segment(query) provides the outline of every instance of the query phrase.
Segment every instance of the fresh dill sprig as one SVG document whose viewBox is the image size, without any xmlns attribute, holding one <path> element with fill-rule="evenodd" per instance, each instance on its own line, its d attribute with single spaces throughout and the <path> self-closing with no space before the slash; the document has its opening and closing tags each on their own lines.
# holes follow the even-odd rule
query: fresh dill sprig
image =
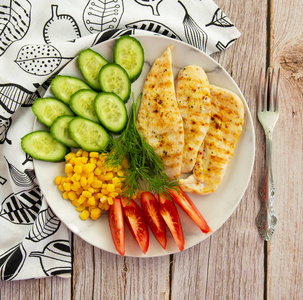
<svg viewBox="0 0 303 300">
<path fill-rule="evenodd" d="M 167 190 L 178 188 L 178 182 L 175 180 L 171 180 L 164 172 L 164 168 L 163 163 L 159 156 L 155 153 L 154 149 L 147 143 L 139 132 L 136 125 L 136 113 L 141 94 L 135 103 L 134 96 L 132 94 L 132 106 L 127 126 L 121 135 L 115 139 L 112 139 L 110 152 L 105 161 L 106 165 L 109 167 L 114 167 L 123 166 L 123 163 L 126 159 L 128 163 L 128 167 L 124 169 L 125 176 L 123 180 L 124 188 L 121 196 L 131 199 L 132 197 L 137 191 L 142 190 L 148 191 L 168 197 L 171 197 Z"/>
</svg>

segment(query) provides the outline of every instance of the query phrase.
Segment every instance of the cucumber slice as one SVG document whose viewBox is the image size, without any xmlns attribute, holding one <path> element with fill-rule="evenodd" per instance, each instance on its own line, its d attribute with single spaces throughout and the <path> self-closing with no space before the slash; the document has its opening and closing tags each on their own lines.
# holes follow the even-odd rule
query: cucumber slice
<svg viewBox="0 0 303 300">
<path fill-rule="evenodd" d="M 74 115 L 74 114 L 70 108 L 65 104 L 61 101 L 58 100 L 54 98 L 37 98 L 33 104 L 32 106 L 32 110 L 33 112 L 41 123 L 49 127 L 51 126 L 54 120 L 60 116 L 65 115 Z"/>
<path fill-rule="evenodd" d="M 105 150 L 110 140 L 110 136 L 108 132 L 99 124 L 83 118 L 79 117 L 75 117 L 69 124 L 69 129 L 70 135 L 75 142 L 83 149 L 89 152 L 94 151 L 100 151 Z"/>
<path fill-rule="evenodd" d="M 116 64 L 105 64 L 101 69 L 99 75 L 99 80 L 102 91 L 107 92 L 112 92 L 118 95 L 122 100 L 122 101 L 127 102 L 130 94 L 131 87 L 131 83 L 127 73 L 120 65 Z"/>
<path fill-rule="evenodd" d="M 70 137 L 69 130 L 69 122 L 75 118 L 72 116 L 62 116 L 60 117 L 59 117 L 55 120 L 50 128 L 50 132 L 54 139 L 60 142 L 69 147 L 74 148 L 79 148 L 79 145 Z"/>
<path fill-rule="evenodd" d="M 115 44 L 113 58 L 115 63 L 118 64 L 124 68 L 128 74 L 132 83 L 138 78 L 141 73 L 144 63 L 144 51 L 142 46 L 140 42 L 136 39 L 127 35 L 124 35 L 117 40 Z"/>
<path fill-rule="evenodd" d="M 90 49 L 86 49 L 86 50 L 81 51 L 78 57 L 78 66 L 83 76 L 90 86 L 94 89 L 98 91 L 100 91 L 100 85 L 98 77 L 100 71 L 103 66 L 109 62 L 103 57 L 103 56 L 96 52 Z"/>
<path fill-rule="evenodd" d="M 67 76 L 62 75 L 58 75 L 52 80 L 51 85 L 51 87 L 54 94 L 56 98 L 62 101 L 66 104 L 69 104 L 69 102 L 71 95 L 72 95 L 79 90 L 84 89 L 90 89 L 90 86 L 80 79 L 78 78 Z"/>
<path fill-rule="evenodd" d="M 33 158 L 39 160 L 49 161 L 53 162 L 62 161 L 67 153 L 69 149 L 65 145 L 55 140 L 49 132 L 45 131 L 35 131 L 28 134 L 21 138 L 21 146 L 23 150 Z"/>
<path fill-rule="evenodd" d="M 98 93 L 92 90 L 79 90 L 79 91 L 72 95 L 70 99 L 69 105 L 73 112 L 77 115 L 95 122 L 99 123 L 99 120 L 95 112 L 94 105 L 94 100 Z"/>
<path fill-rule="evenodd" d="M 125 127 L 127 123 L 128 118 L 127 111 L 125 104 L 116 94 L 112 93 L 107 93 L 103 92 L 98 94 L 95 100 L 95 110 L 98 117 L 101 123 L 105 128 L 114 133 L 118 133 L 122 131 Z"/>
</svg>

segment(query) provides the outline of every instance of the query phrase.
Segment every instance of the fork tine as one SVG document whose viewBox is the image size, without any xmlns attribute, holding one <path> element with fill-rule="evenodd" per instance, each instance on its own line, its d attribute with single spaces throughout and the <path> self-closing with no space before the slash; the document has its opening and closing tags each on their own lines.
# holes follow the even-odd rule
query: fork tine
<svg viewBox="0 0 303 300">
<path fill-rule="evenodd" d="M 268 90 L 269 74 L 269 68 L 267 68 L 265 81 L 264 86 L 264 92 L 263 107 L 263 111 L 266 111 L 267 110 L 268 94 Z"/>
<path fill-rule="evenodd" d="M 274 77 L 275 77 L 274 75 L 275 73 L 273 68 L 272 70 L 270 82 L 269 97 L 269 111 L 273 112 L 274 110 L 274 102 L 273 98 L 274 96 L 273 85 Z"/>
<path fill-rule="evenodd" d="M 280 73 L 280 69 L 279 67 L 277 76 L 276 89 L 276 104 L 275 111 L 278 112 L 279 110 L 279 87 Z"/>
<path fill-rule="evenodd" d="M 261 100 L 262 96 L 261 86 L 262 84 L 262 80 L 263 70 L 261 67 L 260 76 L 259 82 L 258 95 L 258 99 L 257 108 L 258 112 L 261 112 L 262 108 Z"/>
</svg>

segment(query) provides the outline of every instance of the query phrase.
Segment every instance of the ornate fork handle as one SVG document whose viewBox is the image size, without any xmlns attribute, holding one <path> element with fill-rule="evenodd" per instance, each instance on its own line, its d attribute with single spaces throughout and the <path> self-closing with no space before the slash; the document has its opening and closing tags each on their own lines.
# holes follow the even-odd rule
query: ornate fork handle
<svg viewBox="0 0 303 300">
<path fill-rule="evenodd" d="M 275 192 L 275 187 L 272 174 L 271 160 L 272 144 L 272 129 L 265 132 L 266 138 L 266 162 L 265 169 L 266 167 L 265 174 L 265 185 L 261 190 L 260 196 L 262 201 L 260 210 L 256 219 L 257 226 L 261 235 L 265 241 L 269 241 L 273 234 L 276 227 L 277 222 L 277 218 L 274 212 L 273 204 L 274 200 Z"/>
</svg>

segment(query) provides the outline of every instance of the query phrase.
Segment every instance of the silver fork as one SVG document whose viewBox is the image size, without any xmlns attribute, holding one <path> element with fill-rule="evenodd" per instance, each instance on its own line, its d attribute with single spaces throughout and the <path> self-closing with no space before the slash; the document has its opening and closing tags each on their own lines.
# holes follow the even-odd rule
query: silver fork
<svg viewBox="0 0 303 300">
<path fill-rule="evenodd" d="M 262 79 L 263 73 L 261 68 L 258 96 L 258 107 L 257 112 L 258 118 L 264 129 L 266 145 L 265 168 L 265 185 L 261 189 L 260 194 L 262 202 L 261 204 L 261 208 L 256 218 L 256 224 L 263 239 L 269 242 L 275 230 L 277 222 L 277 218 L 274 212 L 273 204 L 275 192 L 275 187 L 273 179 L 271 162 L 272 144 L 272 137 L 274 126 L 275 126 L 279 116 L 279 101 L 278 92 L 279 88 L 280 68 L 278 71 L 275 92 L 273 84 L 274 80 L 274 69 L 269 76 L 270 71 L 268 67 L 266 74 L 266 78 L 264 83 L 263 100 L 262 99 Z"/>
</svg>

